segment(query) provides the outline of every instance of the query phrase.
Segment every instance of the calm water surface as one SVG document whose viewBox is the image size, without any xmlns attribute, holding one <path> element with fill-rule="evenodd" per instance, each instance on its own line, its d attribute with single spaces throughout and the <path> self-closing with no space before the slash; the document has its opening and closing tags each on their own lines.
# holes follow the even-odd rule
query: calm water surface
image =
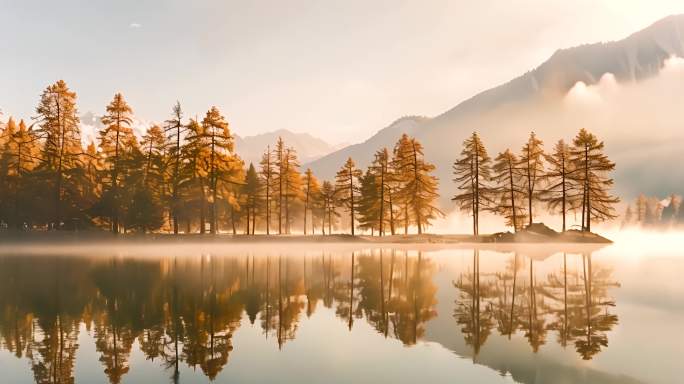
<svg viewBox="0 0 684 384">
<path fill-rule="evenodd" d="M 599 249 L 555 246 L 425 250 L 381 248 L 357 249 L 319 245 L 280 251 L 272 245 L 241 250 L 230 247 L 177 247 L 172 251 L 150 248 L 125 250 L 108 248 L 3 251 L 0 260 L 0 383 L 201 383 L 212 381 L 219 383 L 379 383 L 456 383 L 683 383 L 680 372 L 684 354 L 684 251 L 612 246 Z"/>
</svg>

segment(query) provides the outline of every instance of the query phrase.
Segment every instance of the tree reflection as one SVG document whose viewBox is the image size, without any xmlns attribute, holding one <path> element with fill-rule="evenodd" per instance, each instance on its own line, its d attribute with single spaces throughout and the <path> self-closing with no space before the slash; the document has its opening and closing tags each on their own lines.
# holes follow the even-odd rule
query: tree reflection
<svg viewBox="0 0 684 384">
<path fill-rule="evenodd" d="M 472 271 L 461 274 L 458 281 L 453 284 L 460 290 L 460 297 L 457 301 L 454 316 L 457 322 L 460 326 L 467 345 L 472 346 L 474 359 L 479 354 L 480 348 L 484 345 L 494 326 L 494 301 L 496 289 L 496 285 L 491 281 L 481 282 L 480 265 L 480 260 L 479 249 L 473 250 Z"/>
<path fill-rule="evenodd" d="M 397 249 L 374 249 L 337 254 L 323 252 L 315 254 L 259 256 L 252 254 L 223 257 L 204 255 L 194 258 L 125 258 L 95 259 L 68 257 L 37 257 L 29 261 L 20 257 L 0 257 L 0 347 L 29 362 L 37 383 L 74 383 L 74 369 L 79 333 L 83 328 L 93 337 L 98 358 L 110 383 L 122 382 L 130 369 L 129 360 L 136 341 L 145 358 L 164 367 L 173 382 L 180 382 L 181 365 L 197 368 L 210 379 L 216 379 L 234 354 L 233 335 L 244 321 L 257 325 L 278 348 L 295 339 L 301 318 L 313 316 L 320 306 L 330 309 L 350 331 L 360 318 L 385 338 L 396 338 L 406 345 L 416 344 L 425 336 L 427 325 L 437 315 L 435 278 L 437 265 L 432 257 Z M 495 332 L 508 339 L 517 333 L 524 337 L 536 353 L 547 340 L 547 333 L 552 332 L 561 346 L 572 345 L 583 359 L 590 359 L 608 345 L 608 333 L 617 323 L 617 317 L 609 311 L 614 304 L 608 290 L 618 284 L 611 280 L 612 270 L 592 262 L 591 254 L 563 254 L 559 267 L 551 270 L 542 278 L 537 265 L 548 266 L 547 262 L 514 253 L 498 266 L 480 271 L 480 251 L 475 249 L 453 283 L 458 292 L 453 316 L 475 357 Z"/>
<path fill-rule="evenodd" d="M 575 337 L 575 348 L 584 360 L 589 360 L 600 351 L 602 347 L 607 347 L 608 343 L 607 333 L 618 323 L 617 315 L 608 313 L 608 308 L 615 305 L 612 300 L 608 299 L 607 288 L 618 284 L 610 281 L 610 271 L 605 268 L 592 268 L 592 261 L 591 254 L 582 254 L 582 277 L 584 292 L 584 317 L 578 317 L 571 334 Z"/>
<path fill-rule="evenodd" d="M 454 317 L 460 326 L 466 344 L 473 348 L 473 356 L 476 358 L 491 332 L 494 319 L 498 333 L 509 338 L 519 330 L 527 340 L 534 353 L 546 342 L 547 332 L 552 331 L 556 332 L 558 344 L 564 347 L 573 342 L 577 353 L 586 361 L 594 357 L 608 342 L 607 334 L 618 322 L 617 316 L 608 311 L 615 304 L 608 294 L 608 289 L 619 285 L 611 280 L 612 271 L 606 267 L 594 267 L 590 253 L 581 254 L 581 268 L 578 272 L 568 268 L 568 259 L 571 255 L 563 252 L 561 269 L 548 274 L 545 280 L 538 280 L 535 270 L 536 260 L 530 257 L 524 262 L 516 252 L 502 270 L 494 274 L 494 281 L 490 275 L 480 273 L 479 250 L 473 250 L 472 269 L 461 274 L 454 285 L 459 291 Z M 528 270 L 526 276 L 523 271 L 525 262 Z"/>
</svg>

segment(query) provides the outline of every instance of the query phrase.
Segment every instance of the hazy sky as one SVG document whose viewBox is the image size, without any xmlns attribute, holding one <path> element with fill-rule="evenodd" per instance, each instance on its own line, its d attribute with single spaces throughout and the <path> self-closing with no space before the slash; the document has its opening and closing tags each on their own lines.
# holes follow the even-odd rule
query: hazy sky
<svg viewBox="0 0 684 384">
<path fill-rule="evenodd" d="M 684 13 L 684 0 L 575 0 L 479 0 L 437 0 L 405 1 L 355 0 L 189 1 L 171 0 L 63 1 L 0 0 L 0 106 L 6 114 L 31 117 L 42 88 L 62 77 L 79 94 L 79 111 L 101 113 L 115 91 L 123 93 L 140 119 L 158 121 L 166 119 L 175 100 L 180 100 L 188 116 L 201 115 L 213 104 L 223 111 L 237 134 L 248 135 L 283 128 L 298 132 L 308 132 L 335 143 L 361 141 L 400 116 L 412 114 L 435 116 L 480 91 L 499 84 L 538 66 L 557 49 L 591 42 L 620 39 L 669 14 Z"/>
</svg>

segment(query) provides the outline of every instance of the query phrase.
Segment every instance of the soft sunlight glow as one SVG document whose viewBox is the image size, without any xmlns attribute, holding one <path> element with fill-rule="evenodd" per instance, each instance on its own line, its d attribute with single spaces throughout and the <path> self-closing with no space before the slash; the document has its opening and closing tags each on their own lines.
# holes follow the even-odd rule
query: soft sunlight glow
<svg viewBox="0 0 684 384">
<path fill-rule="evenodd" d="M 637 229 L 627 229 L 625 230 L 610 230 L 605 233 L 606 237 L 614 241 L 614 247 L 618 250 L 621 255 L 633 257 L 647 257 L 651 254 L 662 256 L 664 255 L 669 257 L 684 258 L 684 253 L 681 252 L 684 245 L 684 230 L 659 231 L 653 230 L 653 231 Z"/>
</svg>

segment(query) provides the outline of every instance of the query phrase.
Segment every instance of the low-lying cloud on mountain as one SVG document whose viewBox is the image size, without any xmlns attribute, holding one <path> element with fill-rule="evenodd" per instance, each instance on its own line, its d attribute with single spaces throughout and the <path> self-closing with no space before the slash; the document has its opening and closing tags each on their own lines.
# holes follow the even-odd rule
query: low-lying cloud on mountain
<svg viewBox="0 0 684 384">
<path fill-rule="evenodd" d="M 571 140 L 580 128 L 586 128 L 605 141 L 607 154 L 617 163 L 615 191 L 626 200 L 642 192 L 653 195 L 666 195 L 672 192 L 684 192 L 684 173 L 678 169 L 684 158 L 681 146 L 684 141 L 684 114 L 681 109 L 684 98 L 684 60 L 678 58 L 684 57 L 684 14 L 666 18 L 645 29 L 617 42 L 592 44 L 558 51 L 540 67 L 496 88 L 483 92 L 436 117 L 415 122 L 404 127 L 393 124 L 364 143 L 337 151 L 309 165 L 321 178 L 332 178 L 346 157 L 351 155 L 362 168 L 372 160 L 372 153 L 383 146 L 392 147 L 401 134 L 405 132 L 416 137 L 424 144 L 426 158 L 437 165 L 436 173 L 440 180 L 443 208 L 447 210 L 452 206 L 448 199 L 457 191 L 452 179 L 452 164 L 460 154 L 463 140 L 475 130 L 481 135 L 491 157 L 508 148 L 519 151 L 531 131 L 536 132 L 549 150 L 558 139 Z"/>
</svg>

